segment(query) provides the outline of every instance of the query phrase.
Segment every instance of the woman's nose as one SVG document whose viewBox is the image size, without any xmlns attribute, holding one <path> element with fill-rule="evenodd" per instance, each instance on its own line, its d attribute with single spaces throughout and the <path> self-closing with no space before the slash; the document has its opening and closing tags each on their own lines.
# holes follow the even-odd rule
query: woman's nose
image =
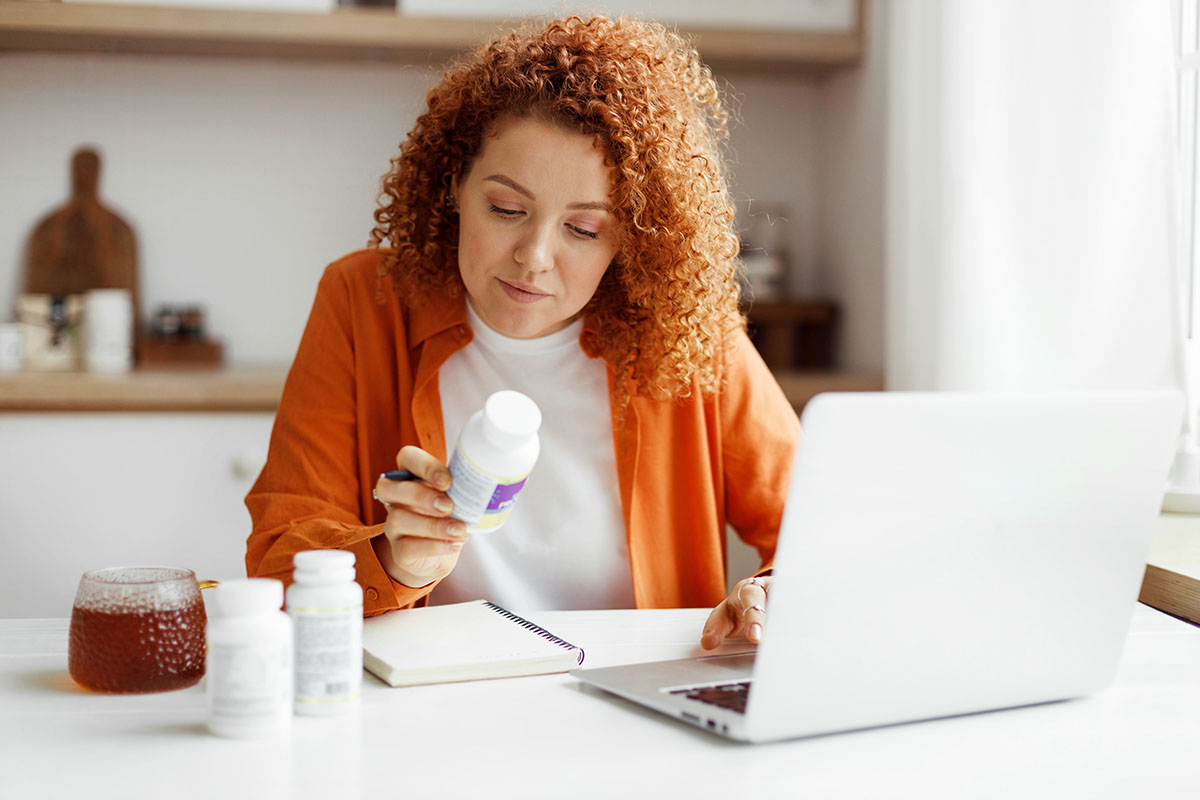
<svg viewBox="0 0 1200 800">
<path fill-rule="evenodd" d="M 545 271 L 552 268 L 554 262 L 553 251 L 553 230 L 548 226 L 530 226 L 518 242 L 514 254 L 514 260 L 526 270 L 536 272 Z"/>
</svg>

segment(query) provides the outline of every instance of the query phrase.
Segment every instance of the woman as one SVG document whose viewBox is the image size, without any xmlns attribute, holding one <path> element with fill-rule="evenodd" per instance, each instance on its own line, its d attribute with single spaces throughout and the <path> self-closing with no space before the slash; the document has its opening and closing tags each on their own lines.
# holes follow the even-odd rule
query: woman
<svg viewBox="0 0 1200 800">
<path fill-rule="evenodd" d="M 727 635 L 761 636 L 770 568 L 799 422 L 749 341 L 737 305 L 737 241 L 722 156 L 727 118 L 711 75 L 684 41 L 653 22 L 573 18 L 503 37 L 445 73 L 384 180 L 371 247 L 332 263 L 323 277 L 281 400 L 266 466 L 246 500 L 255 526 L 248 540 L 248 573 L 289 579 L 293 553 L 314 547 L 353 550 L 368 615 L 400 607 L 484 597 L 514 609 L 715 606 L 702 634 L 704 647 L 715 647 Z M 500 387 L 523 391 L 542 407 L 542 454 L 506 526 L 470 539 L 452 516 L 446 460 L 464 420 Z M 740 582 L 725 600 L 724 534 L 727 522 L 763 556 L 761 575 Z M 390 482 L 380 474 L 397 467 L 415 473 L 420 481 Z"/>
</svg>

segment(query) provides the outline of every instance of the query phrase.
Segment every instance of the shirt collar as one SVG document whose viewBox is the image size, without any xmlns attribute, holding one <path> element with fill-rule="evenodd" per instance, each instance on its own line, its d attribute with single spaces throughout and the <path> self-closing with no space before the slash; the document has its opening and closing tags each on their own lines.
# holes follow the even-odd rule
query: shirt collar
<svg viewBox="0 0 1200 800">
<path fill-rule="evenodd" d="M 415 348 L 434 336 L 453 329 L 466 330 L 465 296 L 461 291 L 457 297 L 451 297 L 441 294 L 433 296 L 422 303 L 409 308 L 407 315 L 408 341 L 410 348 Z"/>
</svg>

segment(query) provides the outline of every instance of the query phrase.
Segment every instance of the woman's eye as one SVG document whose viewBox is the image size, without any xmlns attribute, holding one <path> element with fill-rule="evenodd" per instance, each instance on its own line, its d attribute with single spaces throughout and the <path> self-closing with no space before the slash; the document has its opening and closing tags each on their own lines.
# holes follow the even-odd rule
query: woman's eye
<svg viewBox="0 0 1200 800">
<path fill-rule="evenodd" d="M 575 235 L 579 237 L 593 240 L 597 239 L 599 235 L 598 232 L 592 231 L 568 224 L 568 229 Z"/>
<path fill-rule="evenodd" d="M 489 209 L 491 213 L 496 214 L 500 216 L 509 218 L 517 216 L 523 213 L 518 209 L 510 209 L 497 206 L 494 204 L 489 204 Z"/>
</svg>

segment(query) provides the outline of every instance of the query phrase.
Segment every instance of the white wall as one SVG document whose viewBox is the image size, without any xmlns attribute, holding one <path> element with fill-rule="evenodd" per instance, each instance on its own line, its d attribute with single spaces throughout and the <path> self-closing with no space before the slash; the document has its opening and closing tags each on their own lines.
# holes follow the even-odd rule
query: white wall
<svg viewBox="0 0 1200 800">
<path fill-rule="evenodd" d="M 83 143 L 97 144 L 104 158 L 101 198 L 135 227 L 139 240 L 144 308 L 167 302 L 200 302 L 208 309 L 210 330 L 225 341 L 231 362 L 288 362 L 298 340 L 321 269 L 330 260 L 367 242 L 381 175 L 418 112 L 433 73 L 410 66 L 102 55 L 4 54 L 0 64 L 0 318 L 9 318 L 19 284 L 26 240 L 37 220 L 67 199 L 70 152 Z M 797 76 L 736 74 L 720 77 L 742 122 L 733 131 L 735 193 L 741 209 L 784 202 L 792 209 L 783 225 L 801 289 L 825 291 L 815 265 L 822 237 L 821 114 L 826 93 L 819 78 Z"/>
<path fill-rule="evenodd" d="M 886 55 L 887 2 L 881 0 L 867 2 L 867 53 L 860 69 L 835 75 L 821 88 L 818 116 L 819 183 L 822 193 L 816 225 L 821 234 L 813 257 L 823 291 L 841 301 L 843 317 L 837 358 L 845 369 L 884 374 L 884 332 L 885 172 L 887 92 Z"/>
<path fill-rule="evenodd" d="M 242 500 L 254 478 L 236 467 L 239 460 L 254 461 L 265 453 L 273 414 L 0 414 L 0 548 L 0 618 L 68 617 L 80 575 L 87 570 L 111 566 L 162 565 L 192 568 L 201 580 L 244 577 L 245 544 L 251 521 Z"/>
</svg>

